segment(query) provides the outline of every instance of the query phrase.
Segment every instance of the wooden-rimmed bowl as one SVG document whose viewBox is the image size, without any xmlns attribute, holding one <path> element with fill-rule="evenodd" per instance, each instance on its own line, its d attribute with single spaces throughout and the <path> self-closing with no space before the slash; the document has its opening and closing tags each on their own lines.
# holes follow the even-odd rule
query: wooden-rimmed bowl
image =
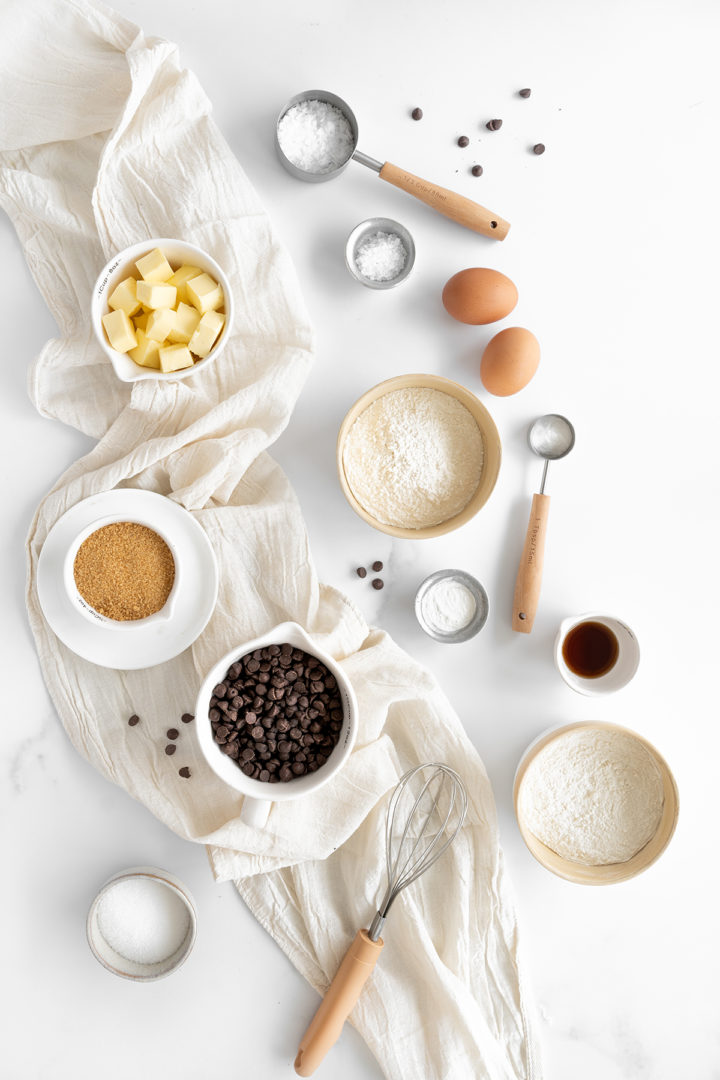
<svg viewBox="0 0 720 1080">
<path fill-rule="evenodd" d="M 542 866 L 564 879 L 578 884 L 591 885 L 607 885 L 627 880 L 642 872 L 658 859 L 670 842 L 678 820 L 679 802 L 677 786 L 667 763 L 651 743 L 632 730 L 609 722 L 576 722 L 559 727 L 544 733 L 530 744 L 519 763 L 514 780 L 513 798 L 516 817 L 523 840 L 532 854 Z M 566 859 L 540 841 L 527 827 L 519 809 L 519 794 L 528 768 L 539 752 L 551 742 L 571 732 L 585 728 L 593 728 L 620 732 L 641 744 L 659 768 L 662 778 L 664 801 L 661 819 L 653 836 L 641 850 L 625 862 L 603 865 L 587 865 Z"/>
<path fill-rule="evenodd" d="M 337 443 L 337 464 L 340 483 L 344 494 L 351 507 L 364 521 L 378 530 L 394 537 L 412 539 L 422 539 L 436 537 L 455 530 L 468 522 L 487 502 L 496 484 L 501 462 L 501 442 L 496 426 L 489 412 L 474 394 L 462 385 L 441 376 L 425 374 L 413 374 L 394 377 L 376 385 L 359 398 L 347 413 L 340 427 Z M 343 461 L 344 446 L 349 432 L 356 419 L 373 403 L 390 392 L 414 388 L 440 391 L 456 399 L 468 410 L 475 420 L 481 433 L 484 447 L 484 459 L 479 484 L 470 500 L 460 512 L 447 520 L 428 527 L 415 529 L 385 524 L 373 516 L 355 497 L 346 477 Z"/>
</svg>

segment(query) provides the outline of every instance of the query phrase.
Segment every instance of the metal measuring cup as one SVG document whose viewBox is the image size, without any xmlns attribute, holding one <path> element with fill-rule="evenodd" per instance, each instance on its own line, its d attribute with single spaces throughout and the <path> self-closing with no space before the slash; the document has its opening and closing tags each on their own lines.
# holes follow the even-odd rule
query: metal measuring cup
<svg viewBox="0 0 720 1080">
<path fill-rule="evenodd" d="M 544 494 L 549 461 L 558 460 L 569 454 L 575 443 L 575 430 L 568 419 L 558 414 L 547 414 L 536 419 L 530 427 L 528 433 L 528 442 L 532 452 L 545 460 L 540 491 L 533 495 L 530 518 L 517 576 L 513 604 L 512 629 L 522 633 L 531 633 L 538 605 L 541 588 L 545 541 L 550 504 L 550 497 Z"/>
<path fill-rule="evenodd" d="M 510 226 L 508 222 L 484 207 L 463 196 L 422 179 L 388 162 L 380 162 L 357 149 L 359 133 L 358 124 L 354 113 L 345 101 L 331 92 L 320 90 L 309 90 L 295 95 L 284 105 L 277 118 L 275 128 L 275 144 L 280 161 L 291 175 L 307 182 L 319 182 L 334 179 L 345 169 L 350 160 L 354 160 L 376 172 L 380 178 L 405 191 L 438 212 L 471 230 L 501 241 L 508 233 Z M 353 149 L 345 162 L 326 172 L 313 172 L 300 168 L 291 162 L 281 148 L 278 133 L 280 122 L 289 110 L 304 101 L 318 101 L 334 106 L 344 115 L 350 127 L 353 140 Z"/>
</svg>

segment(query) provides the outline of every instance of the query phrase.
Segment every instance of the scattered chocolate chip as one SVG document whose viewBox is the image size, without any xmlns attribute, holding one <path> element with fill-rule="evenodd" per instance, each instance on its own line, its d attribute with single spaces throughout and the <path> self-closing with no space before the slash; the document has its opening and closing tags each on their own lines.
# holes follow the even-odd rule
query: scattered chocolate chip
<svg viewBox="0 0 720 1080">
<path fill-rule="evenodd" d="M 464 148 L 468 146 L 470 141 L 467 136 L 463 135 L 458 138 L 457 143 L 458 147 Z"/>
<path fill-rule="evenodd" d="M 533 153 L 537 155 L 542 155 L 545 151 L 545 145 L 541 143 L 538 143 L 533 146 Z"/>
<path fill-rule="evenodd" d="M 379 578 L 374 578 L 371 583 L 373 588 L 377 590 L 381 590 L 384 586 L 383 581 Z"/>
<path fill-rule="evenodd" d="M 167 738 L 173 740 L 178 739 L 179 735 L 179 731 L 175 728 L 167 729 Z"/>
<path fill-rule="evenodd" d="M 169 756 L 173 755 L 176 751 L 177 747 L 172 742 L 165 747 L 165 753 Z"/>
<path fill-rule="evenodd" d="M 132 727 L 137 725 L 140 719 L 138 715 L 134 714 L 128 719 L 128 725 Z"/>
<path fill-rule="evenodd" d="M 185 766 L 179 769 L 179 775 L 184 778 L 191 778 L 191 772 L 189 767 Z"/>
<path fill-rule="evenodd" d="M 382 561 L 377 561 L 372 564 L 372 571 L 379 572 L 383 570 L 383 565 Z"/>
<path fill-rule="evenodd" d="M 365 567 L 358 567 L 356 571 L 358 577 L 362 579 L 367 576 L 367 571 Z"/>
<path fill-rule="evenodd" d="M 529 98 L 531 95 L 531 88 L 523 88 L 518 91 L 519 96 L 523 98 Z"/>
<path fill-rule="evenodd" d="M 423 117 L 423 110 L 417 106 L 411 113 L 412 118 L 417 121 L 421 120 Z"/>
<path fill-rule="evenodd" d="M 474 165 L 471 170 L 472 176 L 478 177 L 483 174 L 483 167 L 480 165 Z"/>
<path fill-rule="evenodd" d="M 487 122 L 485 126 L 488 130 L 493 131 L 497 131 L 501 128 L 503 123 L 502 119 L 495 118 Z"/>
</svg>

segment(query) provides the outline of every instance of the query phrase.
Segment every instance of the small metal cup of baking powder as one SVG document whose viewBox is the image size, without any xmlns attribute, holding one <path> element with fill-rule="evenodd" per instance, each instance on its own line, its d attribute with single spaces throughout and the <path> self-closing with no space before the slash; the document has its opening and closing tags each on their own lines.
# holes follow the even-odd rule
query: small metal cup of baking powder
<svg viewBox="0 0 720 1080">
<path fill-rule="evenodd" d="M 489 605 L 487 593 L 479 581 L 465 571 L 457 569 L 447 569 L 435 572 L 426 578 L 418 589 L 415 600 L 415 614 L 422 629 L 435 640 L 441 643 L 461 643 L 475 636 L 484 626 L 488 617 Z M 433 622 L 429 602 L 432 591 L 440 584 L 446 581 L 455 582 L 465 587 L 475 599 L 475 612 L 466 624 L 454 631 L 447 631 Z"/>
</svg>

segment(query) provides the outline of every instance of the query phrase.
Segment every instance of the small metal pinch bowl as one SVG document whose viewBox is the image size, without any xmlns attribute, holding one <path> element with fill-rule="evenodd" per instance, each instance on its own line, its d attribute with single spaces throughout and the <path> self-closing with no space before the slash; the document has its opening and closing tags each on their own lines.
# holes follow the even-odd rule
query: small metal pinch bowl
<svg viewBox="0 0 720 1080">
<path fill-rule="evenodd" d="M 426 578 L 418 589 L 415 600 L 415 614 L 422 629 L 437 642 L 451 644 L 464 642 L 475 636 L 485 625 L 489 610 L 488 596 L 483 586 L 473 576 L 462 570 L 456 569 L 448 569 L 435 572 Z M 434 589 L 444 581 L 454 582 L 464 587 L 472 596 L 475 602 L 475 610 L 469 621 L 456 630 L 448 631 L 433 620 L 431 596 Z"/>
<path fill-rule="evenodd" d="M 377 290 L 385 290 L 395 287 L 409 276 L 415 261 L 415 245 L 410 232 L 398 222 L 384 217 L 373 217 L 359 224 L 351 233 L 346 244 L 345 258 L 347 267 L 354 278 L 366 287 Z M 397 275 L 385 280 L 374 279 L 366 276 L 361 272 L 357 264 L 357 254 L 363 243 L 378 233 L 382 233 L 397 236 L 401 241 L 405 250 L 406 256 L 404 265 Z"/>
</svg>

